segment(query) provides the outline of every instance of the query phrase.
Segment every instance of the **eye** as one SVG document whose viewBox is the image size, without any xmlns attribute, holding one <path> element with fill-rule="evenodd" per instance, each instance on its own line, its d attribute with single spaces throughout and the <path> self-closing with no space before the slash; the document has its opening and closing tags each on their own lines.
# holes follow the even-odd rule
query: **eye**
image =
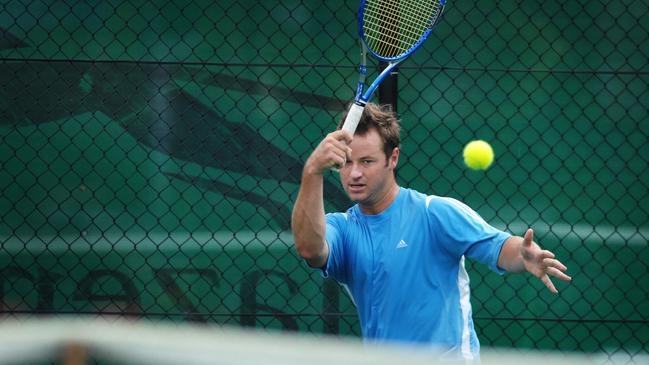
<svg viewBox="0 0 649 365">
<path fill-rule="evenodd" d="M 365 159 L 361 161 L 364 165 L 368 165 L 372 163 L 373 162 L 375 161 L 373 160 L 369 159 Z"/>
</svg>

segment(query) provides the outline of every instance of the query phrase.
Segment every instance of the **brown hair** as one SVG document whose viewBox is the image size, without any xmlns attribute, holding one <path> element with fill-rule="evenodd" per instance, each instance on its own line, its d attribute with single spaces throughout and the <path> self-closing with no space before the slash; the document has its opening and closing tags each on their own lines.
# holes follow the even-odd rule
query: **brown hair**
<svg viewBox="0 0 649 365">
<path fill-rule="evenodd" d="M 357 135 L 365 135 L 370 129 L 374 129 L 378 132 L 383 144 L 383 150 L 387 159 L 389 159 L 395 147 L 399 147 L 400 143 L 400 122 L 396 114 L 389 104 L 383 105 L 379 105 L 372 103 L 367 103 L 365 107 L 355 133 Z M 343 118 L 338 125 L 337 129 L 341 129 L 345 118 Z"/>
</svg>

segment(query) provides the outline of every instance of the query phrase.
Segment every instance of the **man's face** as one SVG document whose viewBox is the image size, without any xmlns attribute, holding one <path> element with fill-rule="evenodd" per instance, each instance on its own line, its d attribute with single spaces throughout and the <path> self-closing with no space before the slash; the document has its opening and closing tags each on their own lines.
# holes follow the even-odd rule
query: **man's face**
<svg viewBox="0 0 649 365">
<path fill-rule="evenodd" d="M 360 203 L 363 206 L 371 208 L 381 201 L 394 185 L 396 182 L 394 178 L 393 171 L 398 161 L 399 149 L 395 148 L 390 159 L 387 159 L 383 150 L 383 144 L 379 135 L 375 129 L 371 129 L 364 135 L 355 135 L 349 147 L 352 149 L 352 158 L 340 170 L 341 180 L 343 187 L 352 201 Z"/>
</svg>

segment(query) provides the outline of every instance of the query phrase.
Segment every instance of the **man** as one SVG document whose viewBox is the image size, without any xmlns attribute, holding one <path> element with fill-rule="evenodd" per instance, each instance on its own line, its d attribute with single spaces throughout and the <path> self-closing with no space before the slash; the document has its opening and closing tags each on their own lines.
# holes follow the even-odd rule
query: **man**
<svg viewBox="0 0 649 365">
<path fill-rule="evenodd" d="M 354 137 L 340 129 L 326 136 L 312 153 L 304 166 L 300 189 L 292 214 L 292 227 L 297 250 L 310 266 L 322 269 L 324 277 L 331 276 L 346 286 L 357 308 L 363 336 L 366 340 L 417 343 L 435 347 L 453 356 L 470 360 L 479 357 L 479 343 L 473 326 L 469 296 L 469 279 L 464 267 L 465 256 L 486 264 L 495 272 L 530 272 L 541 280 L 553 294 L 557 291 L 548 275 L 567 281 L 572 279 L 564 273 L 567 269 L 551 252 L 541 249 L 533 240 L 533 232 L 530 228 L 523 237 L 514 236 L 491 227 L 469 207 L 454 199 L 424 194 L 398 186 L 394 173 L 399 157 L 399 121 L 389 109 L 369 103 L 366 107 Z M 344 213 L 325 214 L 323 200 L 323 173 L 340 166 L 340 176 L 343 187 L 355 205 Z"/>
</svg>

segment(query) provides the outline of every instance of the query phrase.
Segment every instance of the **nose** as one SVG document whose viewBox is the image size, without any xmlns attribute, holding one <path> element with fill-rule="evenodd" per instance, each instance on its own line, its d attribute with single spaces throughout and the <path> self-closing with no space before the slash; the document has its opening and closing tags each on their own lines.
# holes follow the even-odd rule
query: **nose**
<svg viewBox="0 0 649 365">
<path fill-rule="evenodd" d="M 362 169 L 360 165 L 360 164 L 354 162 L 354 163 L 351 164 L 350 178 L 356 180 L 362 177 L 363 173 L 362 174 Z"/>
</svg>

